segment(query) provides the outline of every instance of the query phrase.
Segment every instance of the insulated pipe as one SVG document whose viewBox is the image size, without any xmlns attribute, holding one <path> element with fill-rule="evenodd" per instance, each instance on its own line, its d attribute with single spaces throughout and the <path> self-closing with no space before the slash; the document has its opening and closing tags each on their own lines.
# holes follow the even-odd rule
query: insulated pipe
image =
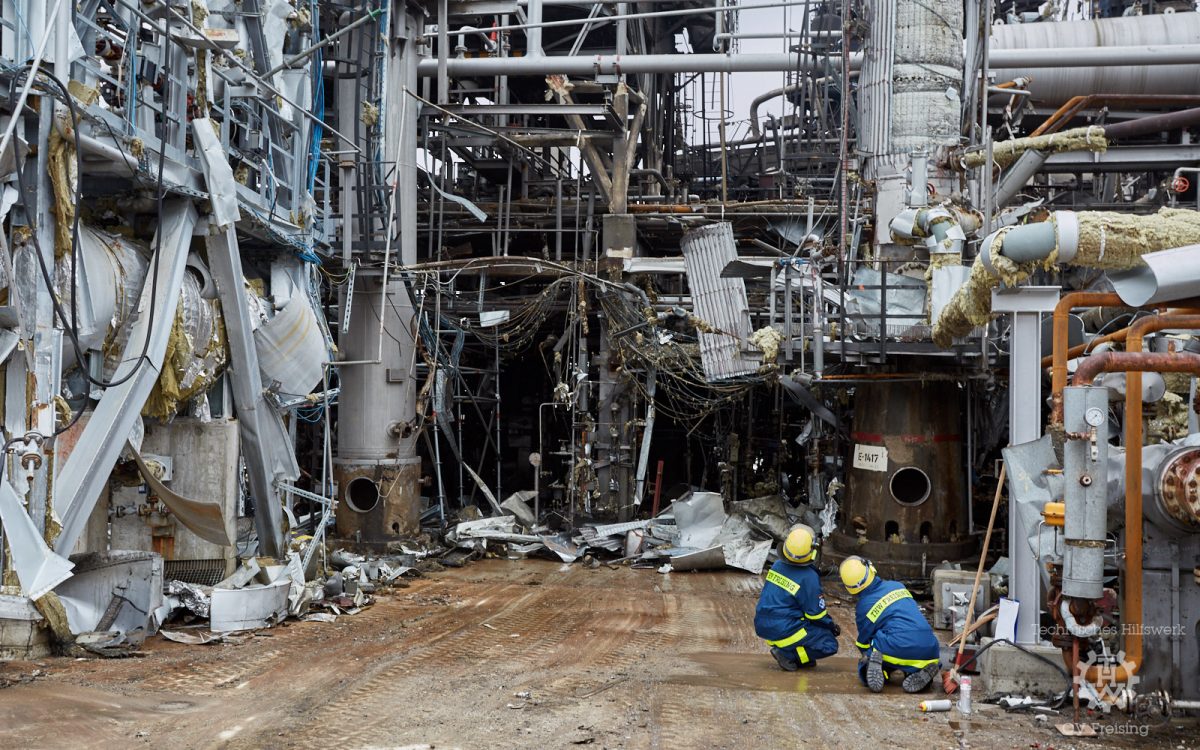
<svg viewBox="0 0 1200 750">
<path fill-rule="evenodd" d="M 688 54 L 642 55 L 546 56 L 538 57 L 449 59 L 445 62 L 450 76 L 538 76 L 555 75 L 582 76 L 636 74 L 666 74 L 696 72 L 743 72 L 822 71 L 839 66 L 840 56 L 822 57 L 816 61 L 809 53 L 763 53 L 759 54 Z M 418 69 L 420 76 L 432 77 L 437 75 L 438 59 L 425 57 L 419 62 Z M 862 55 L 854 52 L 849 60 L 852 68 L 861 67 Z"/>
<path fill-rule="evenodd" d="M 1109 94 L 1090 94 L 1074 96 L 1064 104 L 1031 133 L 1029 137 L 1034 137 L 1048 133 L 1057 132 L 1080 112 L 1095 105 L 1106 106 L 1117 104 L 1133 106 L 1158 107 L 1174 104 L 1200 104 L 1200 96 L 1190 95 L 1152 94 L 1131 95 Z"/>
<path fill-rule="evenodd" d="M 1175 316 L 1163 315 L 1144 319 L 1134 324 L 1127 339 L 1127 353 L 1108 352 L 1085 359 L 1076 372 L 1073 385 L 1089 385 L 1099 372 L 1126 372 L 1125 433 L 1126 456 L 1125 473 L 1125 493 L 1126 579 L 1122 588 L 1122 619 L 1127 625 L 1140 624 L 1143 616 L 1143 513 L 1141 484 L 1143 431 L 1142 426 L 1141 373 L 1145 371 L 1162 372 L 1182 372 L 1200 376 L 1200 355 L 1181 353 L 1146 353 L 1141 351 L 1144 332 L 1166 328 L 1200 328 L 1200 315 Z M 1094 682 L 1102 678 L 1118 682 L 1125 681 L 1140 668 L 1143 658 L 1143 642 L 1141 630 L 1127 629 L 1124 644 L 1126 662 L 1134 665 L 1131 670 L 1118 666 L 1115 674 L 1102 674 L 1099 667 L 1090 667 L 1086 677 Z"/>
<path fill-rule="evenodd" d="M 1195 53 L 1200 33 L 1200 14 L 1187 13 L 1170 15 L 1159 14 L 1083 21 L 1003 25 L 986 30 L 991 39 L 990 68 L 1002 80 L 1026 74 L 1033 79 L 1029 87 L 1034 99 L 1045 104 L 1059 104 L 1082 92 L 1103 92 L 1109 94 L 1195 94 L 1200 88 L 1200 71 L 1189 58 Z M 1062 68 L 1078 68 L 1068 74 Z"/>
<path fill-rule="evenodd" d="M 961 254 L 966 236 L 957 214 L 944 206 L 939 205 L 930 207 L 924 206 L 907 208 L 895 216 L 888 225 L 893 239 L 924 239 L 927 247 L 931 253 L 954 253 Z"/>
<path fill-rule="evenodd" d="M 996 239 L 1001 239 L 997 253 L 1016 263 L 1026 263 L 1045 260 L 1057 250 L 1057 263 L 1068 263 L 1076 257 L 1079 245 L 1079 223 L 1074 211 L 1054 211 L 1048 221 L 1022 225 L 995 231 L 982 241 L 978 259 L 992 276 L 999 276 L 992 262 L 992 254 Z"/>
</svg>

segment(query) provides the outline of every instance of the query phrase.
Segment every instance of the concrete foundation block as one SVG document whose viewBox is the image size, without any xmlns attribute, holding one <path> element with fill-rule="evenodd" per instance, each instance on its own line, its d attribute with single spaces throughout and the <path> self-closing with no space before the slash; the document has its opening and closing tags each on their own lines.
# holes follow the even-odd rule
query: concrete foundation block
<svg viewBox="0 0 1200 750">
<path fill-rule="evenodd" d="M 51 650 L 50 634 L 48 629 L 42 626 L 42 618 L 27 598 L 19 596 L 0 595 L 0 660 L 4 661 L 17 659 L 24 660 L 42 658 L 49 655 Z"/>
<path fill-rule="evenodd" d="M 1054 665 L 1062 666 L 1062 651 L 1054 646 L 1025 646 L 1026 650 L 1047 658 L 1050 664 L 1007 643 L 999 643 L 986 650 L 979 658 L 976 665 L 980 673 L 976 680 L 978 695 L 1014 694 L 1047 697 L 1060 693 L 1068 687 L 1069 681 Z M 983 645 L 989 643 L 991 639 L 983 639 Z"/>
</svg>

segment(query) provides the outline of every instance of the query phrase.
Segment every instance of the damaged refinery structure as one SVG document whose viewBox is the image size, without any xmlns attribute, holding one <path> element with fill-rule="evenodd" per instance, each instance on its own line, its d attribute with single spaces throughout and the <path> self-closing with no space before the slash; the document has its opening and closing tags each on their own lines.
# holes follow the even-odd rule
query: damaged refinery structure
<svg viewBox="0 0 1200 750">
<path fill-rule="evenodd" d="M 1064 715 L 1078 734 L 1083 710 L 1172 724 L 1200 711 L 1200 16 L 1193 2 L 842 0 L 0 0 L 0 659 L 54 665 L 61 655 L 89 657 L 99 680 L 115 655 L 192 648 L 285 622 L 317 630 L 397 588 L 425 586 L 442 569 L 486 556 L 622 576 L 629 598 L 594 599 L 596 609 L 633 607 L 639 579 L 685 613 L 693 581 L 736 576 L 754 592 L 788 530 L 801 523 L 816 531 L 823 574 L 855 554 L 913 590 L 944 637 L 943 669 L 976 678 L 976 694 Z M 743 643 L 747 661 L 765 658 L 746 604 L 713 650 Z M 632 730 L 623 747 L 730 746 Z M 464 740 L 464 746 L 557 746 L 532 727 L 522 740 Z M 13 729 L 0 708 L 0 735 L 8 746 L 56 746 Z M 413 593 L 405 617 L 438 597 Z M 542 626 L 514 614 L 526 639 Z M 375 746 L 360 735 L 325 746 Z"/>
</svg>

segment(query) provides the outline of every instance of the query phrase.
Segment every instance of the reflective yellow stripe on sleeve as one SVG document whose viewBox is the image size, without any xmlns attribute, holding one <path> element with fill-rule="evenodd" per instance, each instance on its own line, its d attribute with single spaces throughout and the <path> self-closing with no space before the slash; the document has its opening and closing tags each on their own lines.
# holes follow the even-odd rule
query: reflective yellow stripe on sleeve
<svg viewBox="0 0 1200 750">
<path fill-rule="evenodd" d="M 906 666 L 921 669 L 931 665 L 939 663 L 939 659 L 903 659 L 889 656 L 885 654 L 881 656 L 883 662 L 900 666 Z"/>
<path fill-rule="evenodd" d="M 828 614 L 827 610 L 822 610 L 820 613 L 813 615 L 805 613 L 805 617 L 810 620 L 819 620 L 825 618 Z"/>
<path fill-rule="evenodd" d="M 866 616 L 869 621 L 873 623 L 876 622 L 886 608 L 898 601 L 905 599 L 913 599 L 912 594 L 906 589 L 899 589 L 887 594 L 877 601 L 875 605 L 871 607 Z"/>
<path fill-rule="evenodd" d="M 871 644 L 865 644 L 856 641 L 855 643 L 856 647 L 862 650 L 867 650 L 871 648 Z"/>
<path fill-rule="evenodd" d="M 774 570 L 770 570 L 767 575 L 767 582 L 772 583 L 782 588 L 793 596 L 801 589 L 799 584 Z"/>
<path fill-rule="evenodd" d="M 785 648 L 791 646 L 805 638 L 807 634 L 806 629 L 802 628 L 792 635 L 780 640 L 768 640 L 765 642 L 769 645 L 781 648 Z"/>
</svg>

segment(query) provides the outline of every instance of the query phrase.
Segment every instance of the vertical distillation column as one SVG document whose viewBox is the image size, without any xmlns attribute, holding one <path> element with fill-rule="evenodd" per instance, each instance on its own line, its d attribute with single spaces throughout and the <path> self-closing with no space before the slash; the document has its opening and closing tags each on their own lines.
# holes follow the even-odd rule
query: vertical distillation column
<svg viewBox="0 0 1200 750">
<path fill-rule="evenodd" d="M 365 542 L 378 542 L 418 531 L 420 505 L 420 459 L 416 452 L 414 350 L 416 324 L 409 294 L 402 279 L 385 268 L 371 275 L 361 268 L 357 275 L 348 333 L 342 338 L 342 348 L 348 361 L 341 369 L 341 394 L 338 420 L 339 534 Z M 409 265 L 416 262 L 416 162 L 418 106 L 409 91 L 416 92 L 418 41 L 422 32 L 420 20 L 409 14 L 395 14 L 390 22 L 391 47 L 387 65 L 383 159 L 396 167 L 388 184 L 391 218 L 387 229 L 391 267 Z M 346 216 L 346 232 L 353 217 Z"/>
<path fill-rule="evenodd" d="M 912 154 L 932 155 L 940 148 L 959 144 L 961 105 L 959 94 L 963 77 L 963 7 L 961 3 L 926 3 L 915 0 L 870 0 L 867 16 L 871 22 L 859 87 L 859 148 L 864 155 L 864 177 L 875 182 L 876 249 L 886 249 L 891 243 L 887 228 L 890 221 L 905 207 Z M 947 195 L 956 188 L 952 178 L 931 174 L 928 180 L 940 194 Z M 911 248 L 898 248 L 908 254 Z"/>
</svg>

